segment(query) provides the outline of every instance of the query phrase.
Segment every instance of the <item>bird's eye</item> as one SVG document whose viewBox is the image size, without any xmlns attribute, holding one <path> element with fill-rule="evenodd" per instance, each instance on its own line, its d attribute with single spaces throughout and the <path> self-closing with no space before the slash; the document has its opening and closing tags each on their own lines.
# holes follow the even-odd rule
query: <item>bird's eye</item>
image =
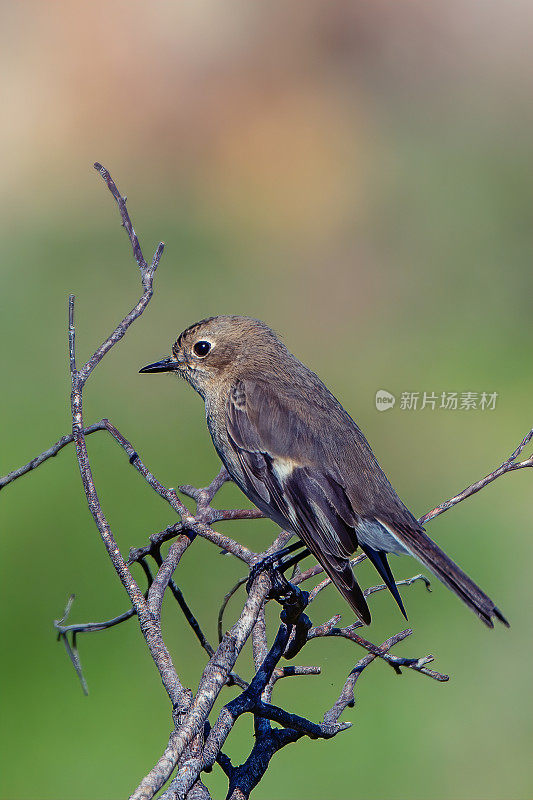
<svg viewBox="0 0 533 800">
<path fill-rule="evenodd" d="M 211 348 L 211 343 L 205 340 L 201 340 L 194 344 L 193 349 L 195 354 L 200 357 L 205 357 L 209 352 Z"/>
</svg>

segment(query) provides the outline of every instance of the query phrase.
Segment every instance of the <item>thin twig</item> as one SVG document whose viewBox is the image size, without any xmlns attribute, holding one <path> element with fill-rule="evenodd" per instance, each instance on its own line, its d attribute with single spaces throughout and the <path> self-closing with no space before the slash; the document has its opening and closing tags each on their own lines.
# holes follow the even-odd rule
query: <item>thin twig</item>
<svg viewBox="0 0 533 800">
<path fill-rule="evenodd" d="M 348 707 L 352 707 L 355 703 L 354 690 L 355 684 L 365 668 L 371 664 L 377 657 L 377 654 L 370 653 L 357 663 L 350 673 L 344 684 L 340 694 L 332 707 L 324 714 L 324 722 L 333 723 L 337 722 L 342 712 Z M 404 639 L 411 634 L 411 630 L 406 630 L 400 632 L 387 640 L 378 648 L 382 656 L 391 649 L 390 648 Z"/>
<path fill-rule="evenodd" d="M 181 516 L 182 521 L 186 522 L 193 519 L 188 509 L 181 501 L 173 488 L 168 489 L 162 485 L 146 467 L 133 446 L 122 434 L 107 418 L 103 420 L 105 426 L 108 431 L 124 450 L 128 456 L 130 462 L 143 477 L 151 487 L 158 494 L 169 503 L 175 512 Z"/>
<path fill-rule="evenodd" d="M 461 492 L 448 500 L 445 501 L 419 518 L 419 523 L 424 524 L 479 491 L 502 475 L 512 471 L 533 466 L 533 455 L 521 462 L 515 463 L 516 459 L 533 437 L 533 428 L 526 435 L 513 453 L 496 469 L 489 473 L 483 478 L 472 484 Z"/>
<path fill-rule="evenodd" d="M 63 436 L 56 442 L 26 464 L 0 478 L 0 490 L 5 486 L 23 475 L 33 470 L 50 458 L 54 457 L 68 444 L 74 441 L 74 434 L 68 434 Z M 97 431 L 105 430 L 104 420 L 89 426 L 84 429 L 84 435 L 89 435 Z"/>
<path fill-rule="evenodd" d="M 172 594 L 176 600 L 185 617 L 185 618 L 202 647 L 207 653 L 211 657 L 216 653 L 202 630 L 199 623 L 185 599 L 181 590 L 172 579 L 169 579 L 168 584 Z M 237 685 L 241 688 L 246 689 L 249 684 L 236 673 L 232 671 L 229 676 L 227 683 L 228 686 Z M 154 557 L 159 567 L 163 563 L 159 553 Z"/>
<path fill-rule="evenodd" d="M 218 618 L 219 645 L 215 652 L 172 577 L 183 555 L 197 534 L 251 567 L 261 559 L 283 547 L 295 535 L 283 530 L 263 553 L 257 553 L 213 529 L 212 524 L 219 521 L 256 519 L 265 516 L 257 509 L 215 509 L 211 504 L 216 494 L 230 478 L 224 467 L 208 486 L 198 489 L 189 485 L 180 486 L 181 493 L 197 501 L 194 515 L 171 488 L 164 487 L 145 465 L 131 443 L 108 419 L 85 428 L 83 418 L 83 389 L 91 373 L 145 310 L 152 296 L 154 277 L 164 246 L 160 242 L 150 264 L 146 263 L 123 197 L 107 170 L 98 163 L 94 164 L 116 202 L 141 275 L 142 297 L 79 370 L 76 363 L 75 297 L 70 296 L 68 333 L 71 392 L 72 431 L 24 466 L 0 479 L 0 489 L 57 454 L 68 443 L 74 441 L 87 502 L 113 565 L 131 600 L 131 609 L 105 622 L 65 625 L 73 598 L 69 599 L 63 618 L 54 623 L 86 692 L 87 688 L 77 649 L 76 634 L 110 628 L 137 615 L 142 632 L 172 703 L 174 726 L 164 753 L 131 797 L 135 800 L 151 800 L 177 767 L 177 773 L 163 797 L 207 799 L 209 795 L 199 776 L 217 761 L 228 775 L 232 800 L 247 798 L 266 770 L 274 753 L 303 736 L 330 738 L 351 724 L 337 722 L 343 710 L 354 703 L 354 686 L 361 672 L 377 658 L 387 661 L 398 673 L 403 666 L 443 682 L 449 677 L 426 668 L 434 656 L 412 659 L 391 655 L 388 650 L 411 634 L 410 630 L 401 631 L 378 647 L 357 634 L 360 622 L 339 629 L 340 614 L 313 628 L 303 610 L 331 581 L 327 578 L 314 587 L 309 597 L 295 587 L 324 571 L 320 565 L 293 574 L 293 588 L 283 598 L 282 622 L 272 648 L 268 649 L 264 607 L 271 591 L 275 594 L 269 575 L 263 572 L 254 581 L 238 620 L 226 634 L 222 635 L 224 611 L 231 596 L 246 579 L 242 579 L 225 596 Z M 147 546 L 131 550 L 127 564 L 122 556 L 98 499 L 84 437 L 104 428 L 115 439 L 146 483 L 168 503 L 179 519 L 151 537 Z M 272 704 L 271 697 L 276 681 L 284 677 L 319 674 L 319 667 L 277 666 L 282 657 L 292 658 L 312 639 L 322 637 L 343 637 L 365 648 L 369 653 L 354 666 L 337 700 L 320 725 Z M 195 696 L 181 684 L 161 632 L 161 610 L 166 589 L 171 590 L 189 625 L 209 657 Z M 520 462 L 516 460 L 533 437 L 532 429 L 508 459 L 492 472 L 420 518 L 422 524 L 449 509 L 507 472 L 533 466 L 533 456 Z M 235 767 L 221 749 L 237 718 L 248 711 L 253 715 L 255 740 L 249 756 L 243 764 Z M 252 638 L 255 673 L 249 685 L 233 671 L 236 661 L 250 634 Z M 245 691 L 225 706 L 212 729 L 207 719 L 223 687 L 235 682 Z M 132 562 L 139 562 L 149 585 L 144 596 L 128 568 Z M 155 559 L 159 571 L 153 576 L 146 561 L 148 554 Z M 423 575 L 397 582 L 407 586 L 420 579 L 430 584 Z M 175 538 L 165 557 L 161 557 L 161 544 Z M 385 589 L 384 584 L 365 589 L 365 596 Z M 366 557 L 361 554 L 350 561 L 354 567 Z"/>
<path fill-rule="evenodd" d="M 147 266 L 141 252 L 122 197 L 107 171 L 99 165 L 95 166 L 102 175 L 119 206 L 122 220 L 130 237 L 137 262 L 141 271 L 143 294 L 132 310 L 126 315 L 113 332 L 100 346 L 79 371 L 76 367 L 74 308 L 74 295 L 69 296 L 69 353 L 71 373 L 71 396 L 72 430 L 81 477 L 88 505 L 114 567 L 129 596 L 133 607 L 137 613 L 141 629 L 173 705 L 177 707 L 184 696 L 185 691 L 179 679 L 161 634 L 160 622 L 152 617 L 146 601 L 124 561 L 110 527 L 102 510 L 96 490 L 88 456 L 84 433 L 83 414 L 83 389 L 90 374 L 114 345 L 123 338 L 130 326 L 145 310 L 153 294 L 153 278 L 163 251 L 163 243 L 158 246 L 150 266 Z"/>
<path fill-rule="evenodd" d="M 261 573 L 254 582 L 239 619 L 224 637 L 211 660 L 204 670 L 196 695 L 188 711 L 184 714 L 178 731 L 171 735 L 164 757 L 145 777 L 131 796 L 131 800 L 150 800 L 166 782 L 189 742 L 201 730 L 221 689 L 225 684 L 238 656 L 251 633 L 261 608 L 270 589 L 270 577 L 265 573 Z M 199 772 L 193 778 L 192 786 Z"/>
<path fill-rule="evenodd" d="M 58 621 L 54 621 L 54 626 L 60 636 L 70 633 L 79 633 L 96 632 L 109 629 L 136 616 L 136 610 L 132 607 L 126 611 L 108 620 L 99 622 L 78 623 L 67 625 L 61 625 Z"/>
<path fill-rule="evenodd" d="M 108 170 L 99 163 L 95 161 L 94 168 L 101 174 L 117 204 L 121 216 L 122 224 L 127 233 L 131 243 L 135 259 L 139 267 L 142 277 L 148 268 L 148 265 L 143 256 L 139 242 L 126 208 L 126 198 L 121 195 Z"/>
<path fill-rule="evenodd" d="M 409 586 L 418 581 L 422 581 L 425 585 L 427 591 L 431 592 L 431 583 L 427 576 L 422 574 L 418 574 L 410 578 L 395 581 L 396 586 Z M 367 597 L 374 593 L 388 589 L 388 588 L 384 583 L 366 588 L 363 592 L 364 596 Z"/>
<path fill-rule="evenodd" d="M 153 556 L 159 552 L 162 544 L 174 538 L 178 535 L 184 532 L 184 524 L 180 521 L 168 526 L 162 531 L 152 534 L 149 538 L 149 544 L 145 546 L 138 548 L 131 547 L 129 553 L 127 564 L 128 566 L 143 559 L 148 556 Z"/>
<path fill-rule="evenodd" d="M 224 597 L 218 613 L 217 626 L 219 643 L 221 642 L 223 637 L 223 616 L 228 603 L 231 598 L 240 587 L 248 581 L 248 575 L 238 580 L 236 584 L 226 593 Z"/>
<path fill-rule="evenodd" d="M 355 631 L 356 628 L 360 627 L 360 623 L 357 622 L 352 625 L 342 628 L 321 626 L 317 628 L 312 628 L 307 635 L 309 640 L 321 637 L 338 637 L 348 639 L 361 646 L 375 656 L 380 658 L 389 664 L 399 674 L 401 674 L 401 668 L 405 668 L 413 670 L 440 682 L 444 682 L 449 680 L 449 676 L 426 668 L 426 664 L 430 663 L 434 660 L 434 656 L 430 655 L 420 658 L 408 658 L 395 656 L 382 652 L 378 646 L 358 635 Z M 412 633 L 412 629 L 408 629 L 402 632 L 407 636 Z"/>
<path fill-rule="evenodd" d="M 431 584 L 429 579 L 422 574 L 418 574 L 412 578 L 395 581 L 397 587 L 403 585 L 410 586 L 415 582 L 420 580 L 424 582 L 428 591 L 431 591 Z M 311 603 L 322 590 L 331 584 L 331 580 L 328 578 L 322 581 L 313 588 L 309 594 L 309 602 Z M 363 589 L 364 596 L 367 597 L 376 592 L 384 590 L 388 588 L 384 583 Z"/>
<path fill-rule="evenodd" d="M 67 653 L 73 665 L 80 682 L 83 692 L 87 697 L 89 693 L 88 685 L 84 675 L 81 663 L 77 646 L 76 634 L 75 631 L 72 635 L 71 644 L 69 641 L 67 635 L 60 633 L 57 639 L 62 641 L 65 647 Z"/>
<path fill-rule="evenodd" d="M 67 625 L 64 624 L 70 614 L 75 597 L 72 593 L 68 599 L 62 618 L 54 621 L 54 627 L 58 634 L 58 640 L 63 641 L 67 653 L 74 667 L 84 692 L 88 696 L 88 685 L 84 675 L 77 645 L 77 634 L 81 633 L 96 632 L 112 628 L 136 616 L 137 612 L 133 607 L 119 615 L 106 621 L 94 623 L 79 623 Z M 146 598 L 153 579 L 151 571 L 145 560 L 141 559 L 140 564 L 147 580 L 147 589 L 144 597 Z M 69 642 L 69 633 L 72 642 Z"/>
</svg>

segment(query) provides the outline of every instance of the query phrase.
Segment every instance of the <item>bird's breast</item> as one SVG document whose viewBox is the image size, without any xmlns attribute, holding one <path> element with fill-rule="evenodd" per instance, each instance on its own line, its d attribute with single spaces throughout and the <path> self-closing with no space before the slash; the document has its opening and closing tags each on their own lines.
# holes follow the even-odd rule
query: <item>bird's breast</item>
<svg viewBox="0 0 533 800">
<path fill-rule="evenodd" d="M 218 402 L 209 403 L 206 397 L 206 419 L 209 432 L 216 450 L 224 465 L 236 483 L 242 488 L 244 481 L 244 477 L 240 463 L 237 455 L 229 440 L 226 423 L 226 419 L 225 404 Z"/>
</svg>

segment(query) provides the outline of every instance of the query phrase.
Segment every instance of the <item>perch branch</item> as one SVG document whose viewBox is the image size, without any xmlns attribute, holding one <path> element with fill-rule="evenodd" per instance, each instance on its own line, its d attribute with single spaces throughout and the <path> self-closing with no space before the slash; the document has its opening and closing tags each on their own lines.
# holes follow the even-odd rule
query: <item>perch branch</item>
<svg viewBox="0 0 533 800">
<path fill-rule="evenodd" d="M 202 769 L 209 769 L 215 762 L 236 720 L 243 714 L 249 712 L 260 718 L 273 721 L 292 731 L 287 741 L 306 735 L 312 738 L 331 738 L 342 730 L 350 727 L 350 723 L 316 724 L 298 715 L 290 713 L 263 700 L 262 695 L 272 677 L 273 672 L 285 650 L 294 626 L 301 624 L 301 618 L 307 603 L 307 595 L 296 588 L 283 600 L 282 622 L 274 642 L 258 669 L 247 690 L 225 706 L 220 713 L 216 723 L 210 731 L 205 743 L 202 759 L 190 760 L 178 770 L 167 791 L 162 795 L 161 800 L 177 800 L 186 796 Z M 260 736 L 268 736 L 269 729 L 260 729 Z M 256 650 L 256 657 L 260 656 L 262 648 Z M 234 775 L 240 775 L 236 769 Z M 230 778 L 230 792 L 232 787 Z"/>
<path fill-rule="evenodd" d="M 259 613 L 271 587 L 270 578 L 266 573 L 262 573 L 255 580 L 241 614 L 238 620 L 224 637 L 211 660 L 204 670 L 196 695 L 190 707 L 184 715 L 179 728 L 171 736 L 163 758 L 145 777 L 131 796 L 131 800 L 150 800 L 168 779 L 189 742 L 202 730 L 220 690 L 225 684 L 238 656 L 251 633 Z M 190 785 L 192 787 L 199 771 Z"/>
<path fill-rule="evenodd" d="M 264 553 L 257 553 L 212 528 L 213 523 L 231 520 L 250 520 L 265 516 L 257 509 L 216 509 L 210 504 L 230 476 L 223 468 L 207 487 L 180 486 L 178 491 L 197 502 L 194 514 L 182 501 L 174 488 L 164 487 L 142 461 L 134 447 L 108 419 L 85 427 L 83 417 L 83 389 L 92 372 L 145 310 L 153 294 L 153 281 L 164 247 L 160 242 L 150 265 L 146 262 L 123 198 L 106 168 L 94 164 L 115 200 L 140 273 L 143 292 L 137 303 L 79 370 L 76 364 L 76 331 L 74 323 L 74 296 L 69 299 L 69 360 L 70 364 L 72 431 L 27 464 L 0 479 L 0 489 L 56 455 L 67 443 L 74 441 L 86 500 L 112 563 L 129 596 L 131 609 L 105 622 L 65 625 L 73 597 L 69 601 L 63 618 L 54 623 L 86 691 L 76 644 L 77 633 L 108 629 L 136 615 L 148 647 L 172 704 L 174 726 L 163 754 L 132 795 L 133 800 L 151 800 L 176 770 L 175 776 L 162 798 L 206 800 L 210 795 L 199 776 L 218 762 L 229 779 L 229 794 L 234 800 L 247 798 L 265 772 L 274 753 L 302 737 L 330 738 L 351 725 L 337 721 L 345 708 L 354 705 L 354 687 L 362 671 L 377 658 L 385 660 L 399 673 L 403 666 L 443 682 L 448 677 L 425 667 L 434 658 L 409 659 L 389 654 L 390 649 L 410 635 L 410 630 L 401 631 L 378 647 L 355 633 L 361 623 L 339 628 L 340 614 L 314 628 L 303 610 L 331 581 L 326 577 L 308 594 L 296 586 L 324 572 L 318 565 L 301 572 L 296 567 L 291 589 L 283 598 L 282 622 L 272 647 L 268 649 L 264 609 L 267 600 L 277 589 L 266 572 L 256 576 L 239 618 L 226 634 L 222 636 L 223 616 L 227 603 L 244 579 L 226 594 L 219 615 L 219 646 L 214 651 L 172 576 L 194 538 L 199 535 L 251 567 L 266 555 L 283 547 L 294 534 L 282 531 Z M 106 430 L 121 447 L 138 473 L 170 506 L 179 519 L 160 532 L 151 535 L 147 545 L 130 550 L 128 562 L 124 560 L 100 504 L 87 452 L 85 437 L 98 430 Z M 348 639 L 369 651 L 350 672 L 334 705 L 325 713 L 322 725 L 271 704 L 273 689 L 279 678 L 319 674 L 320 667 L 279 666 L 280 658 L 293 658 L 311 639 L 336 636 Z M 161 615 L 164 594 L 169 589 L 209 658 L 194 696 L 181 683 L 162 636 Z M 533 466 L 533 456 L 521 461 L 516 461 L 533 436 L 532 429 L 508 459 L 492 472 L 420 518 L 421 524 L 448 510 L 507 472 Z M 243 765 L 234 767 L 222 748 L 235 722 L 244 712 L 253 714 L 255 743 Z M 233 672 L 237 658 L 251 635 L 255 673 L 249 684 Z M 236 682 L 244 691 L 225 705 L 212 728 L 207 720 L 223 686 Z M 148 589 L 143 595 L 128 566 L 138 561 L 147 578 Z M 153 577 L 145 559 L 149 554 L 159 568 Z M 426 577 L 419 575 L 397 583 L 409 585 Z M 161 554 L 162 543 L 174 540 L 164 558 Z M 367 596 L 386 587 L 379 585 L 364 590 Z M 352 559 L 353 566 L 365 559 L 364 555 Z"/>
</svg>

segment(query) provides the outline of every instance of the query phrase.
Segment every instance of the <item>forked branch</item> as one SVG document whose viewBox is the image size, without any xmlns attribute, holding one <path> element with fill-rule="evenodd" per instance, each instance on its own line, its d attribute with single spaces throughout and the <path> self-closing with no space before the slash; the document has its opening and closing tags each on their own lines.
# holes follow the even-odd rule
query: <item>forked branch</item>
<svg viewBox="0 0 533 800">
<path fill-rule="evenodd" d="M 293 533 L 281 532 L 267 550 L 259 554 L 212 527 L 216 522 L 262 518 L 263 514 L 256 509 L 217 509 L 211 504 L 229 477 L 223 468 L 208 487 L 179 486 L 181 496 L 195 500 L 196 508 L 191 511 L 174 488 L 164 486 L 147 467 L 130 441 L 107 418 L 86 427 L 83 414 L 83 393 L 87 380 L 108 352 L 123 338 L 132 324 L 143 314 L 153 294 L 154 277 L 164 248 L 160 242 L 150 263 L 146 262 L 123 197 L 106 168 L 94 164 L 115 200 L 141 276 L 142 293 L 138 301 L 80 369 L 76 363 L 75 296 L 69 296 L 69 348 L 72 430 L 29 462 L 0 479 L 0 489 L 56 455 L 73 441 L 87 503 L 113 566 L 128 595 L 130 609 L 104 622 L 66 625 L 74 596 L 70 598 L 63 617 L 54 624 L 86 692 L 77 645 L 78 634 L 109 629 L 136 616 L 141 630 L 170 701 L 170 734 L 163 753 L 132 794 L 133 800 L 151 800 L 175 774 L 162 796 L 166 800 L 210 797 L 200 777 L 217 763 L 229 779 L 228 798 L 247 798 L 264 775 L 276 751 L 304 737 L 329 739 L 350 727 L 350 722 L 339 722 L 341 714 L 354 704 L 355 685 L 363 671 L 376 659 L 386 661 L 397 673 L 406 668 L 441 682 L 449 677 L 426 667 L 434 657 L 406 658 L 388 652 L 411 634 L 411 629 L 401 631 L 377 646 L 359 635 L 360 622 L 339 628 L 340 615 L 314 626 L 306 615 L 318 594 L 331 584 L 328 577 L 306 592 L 297 588 L 324 572 L 319 565 L 294 573 L 289 590 L 282 596 L 268 573 L 260 573 L 253 582 L 239 616 L 226 633 L 223 628 L 223 615 L 229 601 L 247 578 L 243 578 L 225 595 L 218 617 L 219 644 L 215 650 L 209 642 L 200 623 L 173 577 L 196 537 L 202 537 L 250 568 L 260 559 L 286 545 Z M 151 535 L 145 545 L 130 550 L 127 561 L 122 555 L 100 503 L 86 447 L 86 436 L 104 430 L 122 449 L 147 486 L 167 502 L 173 518 L 165 529 Z M 294 659 L 314 638 L 346 638 L 367 651 L 349 672 L 338 696 L 319 723 L 275 705 L 271 700 L 277 681 L 287 677 L 303 677 L 321 674 L 319 666 L 281 665 L 280 661 Z M 206 655 L 206 663 L 195 694 L 183 685 L 163 637 L 161 617 L 164 597 L 169 590 Z M 422 524 L 443 513 L 508 472 L 533 466 L 533 455 L 522 461 L 516 460 L 533 438 L 532 429 L 512 454 L 497 469 L 419 518 Z M 223 749 L 237 719 L 247 712 L 254 720 L 254 739 L 244 763 L 236 767 Z M 282 603 L 281 623 L 272 646 L 268 648 L 264 606 L 273 600 Z M 254 667 L 248 679 L 235 672 L 236 661 L 250 636 L 252 640 Z M 226 704 L 211 726 L 211 711 L 225 685 L 238 685 L 243 692 Z M 143 591 L 129 569 L 139 562 L 147 583 Z M 420 581 L 430 584 L 422 574 L 397 582 L 408 586 Z M 367 597 L 386 588 L 381 584 L 364 590 Z M 365 558 L 364 554 L 351 560 L 355 567 Z M 169 540 L 173 542 L 164 554 L 162 549 Z"/>
</svg>

